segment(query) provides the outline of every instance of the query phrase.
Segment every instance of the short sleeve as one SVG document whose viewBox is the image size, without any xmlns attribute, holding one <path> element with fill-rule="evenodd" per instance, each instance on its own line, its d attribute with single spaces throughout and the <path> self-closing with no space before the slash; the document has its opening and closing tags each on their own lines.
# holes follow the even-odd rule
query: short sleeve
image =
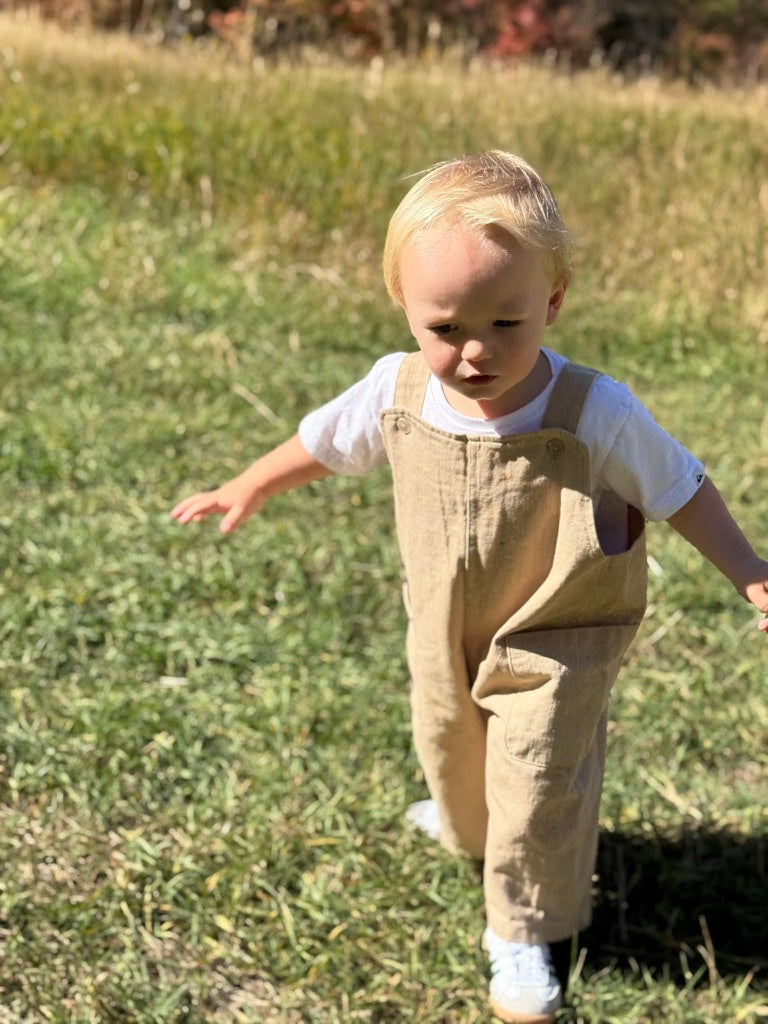
<svg viewBox="0 0 768 1024">
<path fill-rule="evenodd" d="M 595 491 L 609 491 L 619 495 L 626 503 L 636 507 L 649 521 L 660 521 L 668 519 L 692 498 L 704 480 L 704 464 L 658 424 L 649 411 L 626 386 L 603 376 L 594 385 L 583 414 L 584 440 L 590 447 L 595 478 L 593 485 Z"/>
<path fill-rule="evenodd" d="M 379 412 L 393 405 L 398 371 L 405 353 L 392 353 L 378 360 L 366 376 L 332 400 L 305 416 L 299 424 L 299 437 L 308 453 L 335 473 L 346 475 L 362 475 L 385 464 L 387 460 L 379 423 Z"/>
</svg>

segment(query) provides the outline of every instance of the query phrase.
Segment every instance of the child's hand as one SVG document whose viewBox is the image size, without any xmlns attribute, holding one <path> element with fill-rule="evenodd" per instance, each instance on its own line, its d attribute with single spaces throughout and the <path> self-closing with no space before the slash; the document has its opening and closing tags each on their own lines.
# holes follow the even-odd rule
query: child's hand
<svg viewBox="0 0 768 1024">
<path fill-rule="evenodd" d="M 768 580 L 747 584 L 745 588 L 745 597 L 760 611 L 765 614 L 768 613 Z M 764 617 L 758 624 L 758 629 L 768 633 L 768 617 Z"/>
<path fill-rule="evenodd" d="M 261 508 L 266 497 L 248 481 L 244 474 L 211 491 L 197 493 L 183 500 L 171 511 L 171 515 L 183 524 L 201 521 L 210 515 L 221 514 L 225 515 L 219 527 L 222 533 L 230 533 Z"/>
<path fill-rule="evenodd" d="M 309 454 L 297 434 L 263 456 L 238 476 L 214 490 L 198 493 L 181 501 L 170 513 L 181 523 L 198 522 L 213 514 L 224 514 L 219 530 L 224 533 L 230 533 L 261 508 L 269 497 L 330 475 L 332 471 Z"/>
</svg>

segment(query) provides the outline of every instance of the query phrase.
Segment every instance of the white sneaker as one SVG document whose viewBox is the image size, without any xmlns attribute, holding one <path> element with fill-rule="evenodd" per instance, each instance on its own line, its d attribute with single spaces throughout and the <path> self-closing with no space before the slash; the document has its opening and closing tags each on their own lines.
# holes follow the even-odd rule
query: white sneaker
<svg viewBox="0 0 768 1024">
<path fill-rule="evenodd" d="M 440 822 L 436 803 L 429 799 L 412 803 L 405 812 L 405 817 L 408 823 L 428 835 L 431 839 L 439 841 L 440 835 Z"/>
<path fill-rule="evenodd" d="M 549 946 L 545 944 L 534 945 L 506 941 L 487 928 L 483 939 L 491 964 L 490 1001 L 491 1010 L 502 1020 L 511 1024 L 552 1024 L 555 1019 L 555 1013 L 562 1003 L 562 990 L 551 963 Z"/>
</svg>

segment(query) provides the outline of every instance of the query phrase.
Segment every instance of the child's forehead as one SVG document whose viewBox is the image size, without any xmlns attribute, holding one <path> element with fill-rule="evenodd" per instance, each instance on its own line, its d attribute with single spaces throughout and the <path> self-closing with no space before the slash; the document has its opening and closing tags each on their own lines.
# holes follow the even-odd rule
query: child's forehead
<svg viewBox="0 0 768 1024">
<path fill-rule="evenodd" d="M 463 267 L 468 273 L 475 269 L 483 274 L 490 270 L 503 273 L 525 264 L 537 264 L 542 262 L 539 253 L 523 245 L 508 232 L 495 226 L 480 231 L 463 222 L 433 224 L 415 231 L 406 239 L 401 252 L 401 273 L 418 272 L 428 267 L 439 271 L 451 266 Z"/>
<path fill-rule="evenodd" d="M 503 302 L 521 307 L 527 295 L 541 286 L 546 276 L 540 254 L 507 236 L 503 242 L 481 236 L 471 231 L 432 230 L 414 235 L 403 248 L 400 271 L 402 290 L 406 305 L 412 307 L 414 303 L 447 310 L 466 300 L 482 297 L 483 301 Z"/>
</svg>

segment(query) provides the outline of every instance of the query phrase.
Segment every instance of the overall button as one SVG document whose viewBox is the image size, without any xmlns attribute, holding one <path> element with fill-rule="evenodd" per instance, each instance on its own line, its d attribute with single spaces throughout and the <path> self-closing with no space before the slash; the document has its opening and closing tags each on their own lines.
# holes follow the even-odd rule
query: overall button
<svg viewBox="0 0 768 1024">
<path fill-rule="evenodd" d="M 396 428 L 400 431 L 406 434 L 410 433 L 411 429 L 411 423 L 407 418 L 403 417 L 398 417 L 396 424 Z"/>
<path fill-rule="evenodd" d="M 546 442 L 546 448 L 547 452 L 552 459 L 556 461 L 564 454 L 565 446 L 562 440 L 552 439 Z"/>
</svg>

